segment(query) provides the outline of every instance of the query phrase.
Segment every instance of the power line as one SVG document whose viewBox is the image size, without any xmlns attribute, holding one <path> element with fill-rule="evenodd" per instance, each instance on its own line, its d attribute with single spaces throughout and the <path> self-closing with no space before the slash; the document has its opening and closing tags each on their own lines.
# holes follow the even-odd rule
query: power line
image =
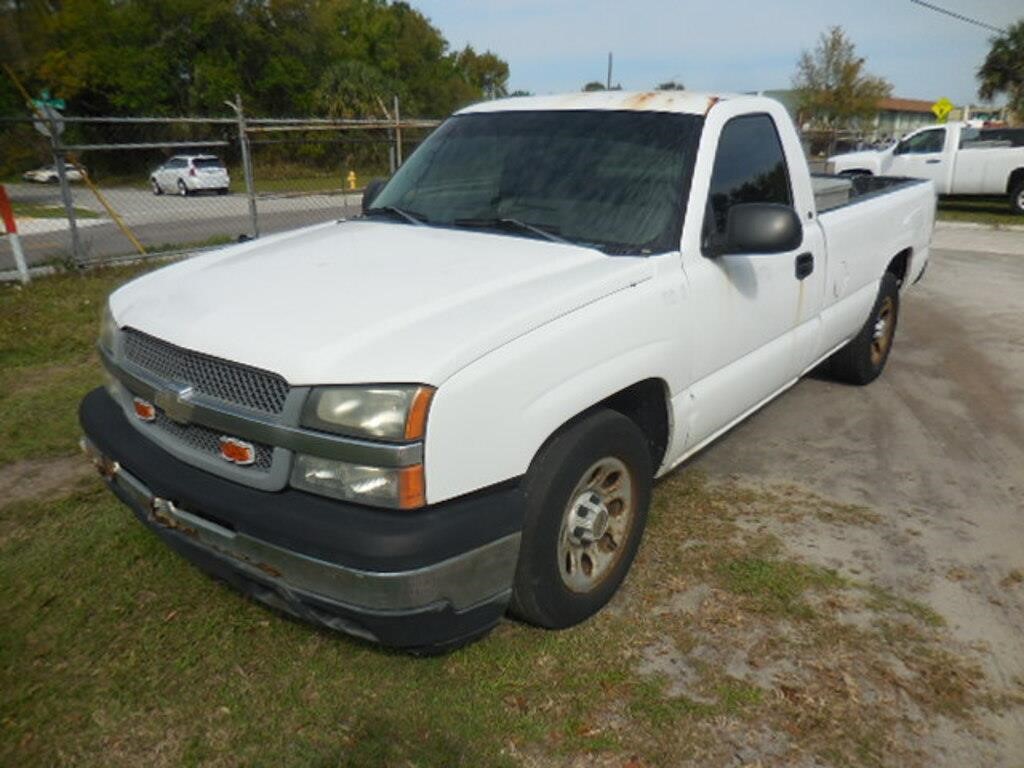
<svg viewBox="0 0 1024 768">
<path fill-rule="evenodd" d="M 1001 34 L 1006 34 L 1007 30 L 987 23 L 938 6 L 922 0 L 909 0 L 913 3 L 934 11 L 964 22 L 978 26 Z"/>
</svg>

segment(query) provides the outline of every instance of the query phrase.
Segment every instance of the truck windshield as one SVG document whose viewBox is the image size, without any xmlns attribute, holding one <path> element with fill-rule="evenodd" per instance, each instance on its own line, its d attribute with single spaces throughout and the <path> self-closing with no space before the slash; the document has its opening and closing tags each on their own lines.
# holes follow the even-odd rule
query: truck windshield
<svg viewBox="0 0 1024 768">
<path fill-rule="evenodd" d="M 669 112 L 595 111 L 516 111 L 459 115 L 443 123 L 415 152 L 374 199 L 368 215 L 408 215 L 427 225 L 493 229 L 511 235 L 564 240 L 618 254 L 645 254 L 677 250 L 702 117 Z"/>
</svg>

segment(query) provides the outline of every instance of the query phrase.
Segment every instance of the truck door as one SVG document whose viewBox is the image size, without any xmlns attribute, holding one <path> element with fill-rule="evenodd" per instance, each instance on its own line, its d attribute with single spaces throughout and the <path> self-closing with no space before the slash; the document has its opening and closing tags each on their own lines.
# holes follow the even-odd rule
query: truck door
<svg viewBox="0 0 1024 768">
<path fill-rule="evenodd" d="M 802 368 L 794 345 L 797 329 L 804 326 L 814 336 L 820 311 L 820 287 L 825 268 L 821 228 L 806 218 L 808 211 L 803 210 L 804 238 L 800 247 L 790 252 L 771 254 L 736 254 L 709 256 L 704 252 L 684 262 L 690 288 L 688 333 L 693 344 L 691 401 L 684 406 L 690 429 L 689 445 L 703 441 L 795 379 Z M 742 114 L 728 120 L 722 127 L 711 173 L 706 210 L 693 215 L 704 215 L 703 243 L 716 234 L 723 234 L 729 209 L 737 203 L 774 203 L 794 206 L 794 191 L 783 146 L 773 118 L 767 114 Z M 814 204 L 803 201 L 797 212 Z M 794 138 L 794 152 L 801 151 Z"/>
<path fill-rule="evenodd" d="M 899 142 L 894 150 L 893 160 L 889 170 L 889 175 L 933 180 L 939 193 L 944 194 L 948 191 L 947 176 L 953 156 L 952 150 L 947 156 L 944 150 L 947 139 L 947 131 L 944 126 L 920 131 Z"/>
</svg>

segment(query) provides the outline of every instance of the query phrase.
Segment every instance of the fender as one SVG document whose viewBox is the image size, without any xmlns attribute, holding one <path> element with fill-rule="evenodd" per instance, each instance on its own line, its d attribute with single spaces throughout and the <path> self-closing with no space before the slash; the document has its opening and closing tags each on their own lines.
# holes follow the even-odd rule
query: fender
<svg viewBox="0 0 1024 768">
<path fill-rule="evenodd" d="M 425 450 L 427 503 L 434 503 L 524 475 L 539 448 L 560 427 L 595 404 L 640 381 L 653 378 L 665 382 L 669 392 L 679 389 L 685 372 L 678 330 L 678 305 L 658 298 L 657 279 L 633 286 L 580 309 L 503 346 L 459 371 L 439 387 L 430 412 Z M 673 440 L 669 413 L 669 444 Z"/>
</svg>

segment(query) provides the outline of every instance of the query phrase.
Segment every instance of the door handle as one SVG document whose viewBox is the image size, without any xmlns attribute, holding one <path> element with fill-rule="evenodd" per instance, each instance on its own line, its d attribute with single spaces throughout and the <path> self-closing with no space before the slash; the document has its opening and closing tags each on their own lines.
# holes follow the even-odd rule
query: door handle
<svg viewBox="0 0 1024 768">
<path fill-rule="evenodd" d="M 941 162 L 940 159 L 929 159 L 925 160 L 926 164 L 938 164 Z"/>
<path fill-rule="evenodd" d="M 802 280 L 809 276 L 814 271 L 814 258 L 812 253 L 806 252 L 797 256 L 795 262 L 795 275 L 798 280 Z"/>
</svg>

